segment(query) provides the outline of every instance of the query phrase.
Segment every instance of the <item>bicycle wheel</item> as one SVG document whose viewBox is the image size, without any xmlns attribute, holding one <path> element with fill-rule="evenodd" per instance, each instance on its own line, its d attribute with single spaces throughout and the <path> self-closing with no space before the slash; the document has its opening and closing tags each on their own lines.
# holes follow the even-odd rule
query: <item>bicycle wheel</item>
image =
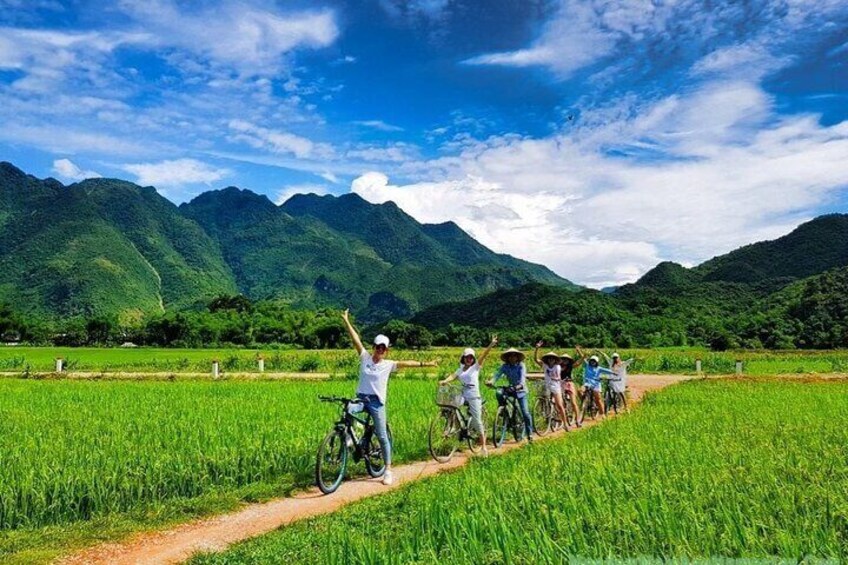
<svg viewBox="0 0 848 565">
<path fill-rule="evenodd" d="M 524 438 L 525 432 L 524 419 L 519 407 L 516 402 L 511 409 L 511 424 L 513 436 L 516 442 L 520 442 Z"/>
<path fill-rule="evenodd" d="M 369 426 L 364 438 L 365 440 L 365 449 L 363 454 L 367 473 L 373 478 L 381 477 L 384 473 L 386 468 L 382 447 L 377 436 L 374 432 L 373 427 Z M 387 423 L 387 432 L 389 444 L 393 446 L 393 439 L 390 426 Z"/>
<path fill-rule="evenodd" d="M 429 428 L 428 443 L 430 453 L 435 460 L 441 463 L 447 463 L 458 449 L 460 432 L 462 428 L 456 410 L 447 408 L 443 408 L 431 421 Z"/>
<path fill-rule="evenodd" d="M 581 425 L 587 417 L 594 419 L 597 412 L 597 408 L 595 404 L 594 394 L 590 391 L 585 392 L 587 393 L 581 395 L 582 406 L 579 420 Z"/>
<path fill-rule="evenodd" d="M 547 396 L 540 396 L 535 399 L 532 415 L 536 434 L 540 436 L 544 436 L 550 431 L 552 423 L 551 418 L 551 402 Z"/>
<path fill-rule="evenodd" d="M 500 447 L 505 442 L 507 433 L 511 426 L 511 414 L 506 406 L 499 406 L 497 410 L 493 426 L 493 443 L 495 447 Z"/>
<path fill-rule="evenodd" d="M 481 432 L 474 429 L 470 416 L 467 422 L 468 427 L 467 430 L 467 443 L 472 453 L 478 453 L 482 448 L 480 441 Z M 481 422 L 482 434 L 485 434 L 488 423 L 484 405 L 481 409 Z"/>
<path fill-rule="evenodd" d="M 337 490 L 344 478 L 348 457 L 348 452 L 344 431 L 336 429 L 327 434 L 321 444 L 317 454 L 315 472 L 317 487 L 325 494 L 331 494 Z"/>
<path fill-rule="evenodd" d="M 566 421 L 567 426 L 572 427 L 576 425 L 576 415 L 574 411 L 574 408 L 571 402 L 571 398 L 572 397 L 568 396 L 564 399 L 564 403 L 566 412 L 567 422 Z"/>
<path fill-rule="evenodd" d="M 627 412 L 627 406 L 625 394 L 620 392 L 615 392 L 613 395 L 613 405 L 617 413 L 618 412 Z"/>
</svg>

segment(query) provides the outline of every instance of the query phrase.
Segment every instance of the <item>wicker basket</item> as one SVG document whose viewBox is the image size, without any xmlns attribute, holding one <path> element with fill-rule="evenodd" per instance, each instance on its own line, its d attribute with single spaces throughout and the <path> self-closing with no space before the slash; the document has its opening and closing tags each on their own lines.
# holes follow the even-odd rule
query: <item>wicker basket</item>
<svg viewBox="0 0 848 565">
<path fill-rule="evenodd" d="M 436 404 L 440 406 L 453 407 L 460 407 L 463 402 L 462 386 L 443 385 L 438 387 L 436 398 Z"/>
</svg>

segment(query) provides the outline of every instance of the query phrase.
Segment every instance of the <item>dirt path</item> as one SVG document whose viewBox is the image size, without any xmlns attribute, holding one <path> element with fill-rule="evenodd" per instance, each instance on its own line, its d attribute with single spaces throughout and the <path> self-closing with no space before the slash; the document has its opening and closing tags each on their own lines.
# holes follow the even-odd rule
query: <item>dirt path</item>
<svg viewBox="0 0 848 565">
<path fill-rule="evenodd" d="M 140 534 L 123 542 L 99 545 L 58 561 L 62 564 L 152 564 L 179 563 L 202 551 L 220 551 L 237 542 L 258 536 L 299 520 L 335 511 L 352 502 L 396 489 L 410 482 L 465 465 L 469 459 L 459 454 L 447 464 L 425 461 L 394 467 L 395 483 L 392 487 L 383 486 L 379 480 L 363 478 L 345 482 L 334 495 L 324 496 L 315 488 L 294 496 L 251 505 L 232 513 L 188 523 L 167 531 Z M 632 402 L 640 400 L 645 392 L 657 390 L 692 377 L 669 375 L 630 375 L 628 384 Z M 522 446 L 510 443 L 496 450 L 490 450 L 491 457 Z M 562 436 L 562 432 L 538 440 L 545 441 L 550 437 Z M 590 421 L 586 426 L 594 425 Z"/>
</svg>

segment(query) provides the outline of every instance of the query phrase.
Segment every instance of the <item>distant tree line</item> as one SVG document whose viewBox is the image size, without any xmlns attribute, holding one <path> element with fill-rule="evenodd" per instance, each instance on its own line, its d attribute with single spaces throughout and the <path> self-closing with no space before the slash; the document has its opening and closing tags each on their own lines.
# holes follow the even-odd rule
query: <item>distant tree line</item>
<svg viewBox="0 0 848 565">
<path fill-rule="evenodd" d="M 665 293 L 650 294 L 643 291 L 627 308 L 617 307 L 599 293 L 573 293 L 566 307 L 545 305 L 544 293 L 555 293 L 543 288 L 533 307 L 521 307 L 521 315 L 485 315 L 499 323 L 451 323 L 452 314 L 450 308 L 439 315 L 449 323 L 426 325 L 405 320 L 392 320 L 365 328 L 366 337 L 380 332 L 388 335 L 396 346 L 415 349 L 436 346 L 483 346 L 493 331 L 499 334 L 502 342 L 527 347 L 540 340 L 557 347 L 570 347 L 577 343 L 597 347 L 707 346 L 715 350 L 742 348 L 790 349 L 795 348 L 827 349 L 848 347 L 848 269 L 839 269 L 789 286 L 753 306 L 743 294 L 736 298 L 730 294 L 710 297 L 724 304 L 721 309 L 710 308 L 701 297 L 669 297 Z M 0 337 L 3 341 L 70 346 L 119 345 L 128 342 L 138 345 L 169 347 L 265 346 L 274 345 L 308 348 L 336 348 L 350 345 L 337 310 L 328 308 L 311 310 L 296 309 L 280 301 L 252 301 L 241 295 L 217 297 L 201 310 L 170 311 L 121 321 L 117 316 L 76 317 L 56 322 L 23 315 L 0 303 Z M 508 312 L 510 304 L 496 302 L 489 307 L 496 312 Z M 547 324 L 535 320 L 557 318 Z"/>
</svg>

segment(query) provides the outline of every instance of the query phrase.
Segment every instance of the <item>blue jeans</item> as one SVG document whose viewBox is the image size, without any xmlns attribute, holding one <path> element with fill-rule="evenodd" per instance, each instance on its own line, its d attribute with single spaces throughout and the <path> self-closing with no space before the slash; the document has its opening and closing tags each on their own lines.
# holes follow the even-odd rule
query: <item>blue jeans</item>
<svg viewBox="0 0 848 565">
<path fill-rule="evenodd" d="M 520 396 L 516 395 L 519 407 L 523 417 L 525 428 L 525 433 L 527 438 L 530 438 L 533 432 L 533 425 L 532 416 L 530 412 L 528 400 L 528 396 L 526 393 Z M 502 406 L 506 404 L 506 399 L 502 393 L 502 389 L 497 389 L 496 392 L 497 402 Z"/>
<path fill-rule="evenodd" d="M 365 411 L 367 411 L 373 420 L 374 429 L 383 452 L 383 455 L 386 465 L 391 465 L 392 447 L 388 437 L 387 426 L 386 408 L 376 395 L 357 394 L 357 397 L 363 401 Z"/>
</svg>

